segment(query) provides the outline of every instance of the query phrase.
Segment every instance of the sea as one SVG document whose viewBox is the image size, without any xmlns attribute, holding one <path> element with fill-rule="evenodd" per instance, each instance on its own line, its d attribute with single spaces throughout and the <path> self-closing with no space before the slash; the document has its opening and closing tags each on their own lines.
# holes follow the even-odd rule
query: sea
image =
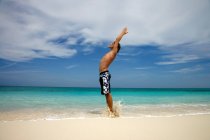
<svg viewBox="0 0 210 140">
<path fill-rule="evenodd" d="M 56 87 L 20 87 L 0 86 L 0 121 L 44 120 L 54 120 L 73 119 L 96 118 L 109 118 L 106 103 L 105 96 L 100 94 L 100 88 L 88 88 Z M 210 114 L 210 88 L 112 88 L 111 91 L 114 103 L 114 108 L 118 110 L 119 117 L 124 118 L 153 117 L 168 117 L 190 115 Z"/>
</svg>

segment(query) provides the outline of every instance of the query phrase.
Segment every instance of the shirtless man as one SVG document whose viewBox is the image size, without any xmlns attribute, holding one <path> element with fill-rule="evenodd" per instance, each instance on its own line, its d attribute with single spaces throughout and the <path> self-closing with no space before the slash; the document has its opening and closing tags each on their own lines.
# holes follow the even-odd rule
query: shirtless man
<svg viewBox="0 0 210 140">
<path fill-rule="evenodd" d="M 109 65 L 110 65 L 115 58 L 120 49 L 120 45 L 119 43 L 123 36 L 128 33 L 128 31 L 126 27 L 125 27 L 117 37 L 115 41 L 109 46 L 110 50 L 110 51 L 103 56 L 100 62 L 99 69 L 100 75 L 99 82 L 100 80 L 101 90 L 101 94 L 104 95 L 105 95 L 107 104 L 111 113 L 115 113 L 113 111 L 113 102 L 111 93 L 110 88 L 110 81 L 111 75 L 108 70 Z"/>
</svg>

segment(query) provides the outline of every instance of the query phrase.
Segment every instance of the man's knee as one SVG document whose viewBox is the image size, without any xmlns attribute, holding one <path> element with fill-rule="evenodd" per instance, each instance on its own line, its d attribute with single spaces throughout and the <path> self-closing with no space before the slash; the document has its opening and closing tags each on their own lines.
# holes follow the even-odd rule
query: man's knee
<svg viewBox="0 0 210 140">
<path fill-rule="evenodd" d="M 112 95 L 110 94 L 112 93 L 108 93 L 104 95 L 107 97 Z"/>
</svg>

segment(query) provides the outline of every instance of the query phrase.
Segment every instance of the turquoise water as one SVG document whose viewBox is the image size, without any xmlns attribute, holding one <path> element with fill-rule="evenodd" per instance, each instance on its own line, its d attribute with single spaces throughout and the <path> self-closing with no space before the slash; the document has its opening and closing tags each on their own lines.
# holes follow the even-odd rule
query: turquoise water
<svg viewBox="0 0 210 140">
<path fill-rule="evenodd" d="M 0 87 L 0 120 L 7 120 L 38 119 L 60 119 L 73 118 L 106 117 L 106 106 L 105 97 L 100 94 L 100 88 L 75 88 L 41 87 Z M 120 110 L 120 117 L 131 117 L 154 116 L 163 116 L 186 115 L 206 114 L 210 114 L 210 89 L 128 89 L 116 88 L 112 89 L 112 93 L 115 106 Z"/>
</svg>

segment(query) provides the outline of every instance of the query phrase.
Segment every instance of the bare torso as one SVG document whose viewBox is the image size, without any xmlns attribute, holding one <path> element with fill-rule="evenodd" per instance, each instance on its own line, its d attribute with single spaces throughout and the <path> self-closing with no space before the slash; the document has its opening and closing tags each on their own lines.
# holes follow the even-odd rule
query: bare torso
<svg viewBox="0 0 210 140">
<path fill-rule="evenodd" d="M 99 68 L 99 72 L 107 71 L 109 66 L 115 58 L 117 54 L 115 51 L 111 50 L 103 56 L 100 62 Z"/>
</svg>

